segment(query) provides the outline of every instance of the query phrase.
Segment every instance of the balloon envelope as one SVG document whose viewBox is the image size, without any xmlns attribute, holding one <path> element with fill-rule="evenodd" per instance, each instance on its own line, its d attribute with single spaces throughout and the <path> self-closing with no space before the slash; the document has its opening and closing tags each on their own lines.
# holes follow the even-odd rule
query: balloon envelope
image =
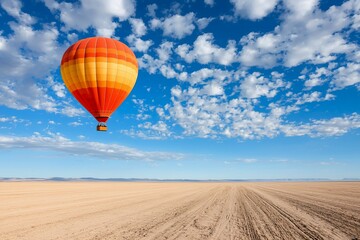
<svg viewBox="0 0 360 240">
<path fill-rule="evenodd" d="M 114 39 L 102 37 L 93 37 L 80 40 L 68 48 L 63 56 L 60 69 L 63 80 L 67 88 L 80 103 L 100 122 L 106 122 L 112 113 L 117 109 L 130 93 L 135 84 L 138 73 L 138 66 L 136 58 L 133 52 L 124 44 Z"/>
</svg>

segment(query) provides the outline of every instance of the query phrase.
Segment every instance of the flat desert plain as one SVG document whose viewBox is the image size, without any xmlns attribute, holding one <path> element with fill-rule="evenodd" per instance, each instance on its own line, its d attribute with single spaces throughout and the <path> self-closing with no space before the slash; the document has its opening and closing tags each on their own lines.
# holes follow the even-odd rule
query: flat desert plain
<svg viewBox="0 0 360 240">
<path fill-rule="evenodd" d="M 67 240 L 86 239 L 157 239 L 288 239 L 360 239 L 360 182 L 302 182 L 280 183 L 179 183 L 97 182 L 0 182 L 0 240 L 24 239 L 37 240 L 63 239 Z"/>
</svg>

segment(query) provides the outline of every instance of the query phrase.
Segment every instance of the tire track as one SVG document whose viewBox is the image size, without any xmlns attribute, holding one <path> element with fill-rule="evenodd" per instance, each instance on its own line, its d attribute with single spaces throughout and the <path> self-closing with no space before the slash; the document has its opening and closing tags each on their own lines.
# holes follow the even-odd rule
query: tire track
<svg viewBox="0 0 360 240">
<path fill-rule="evenodd" d="M 302 200 L 298 200 L 296 197 L 289 195 L 282 195 L 281 198 L 295 206 L 300 209 L 306 212 L 310 215 L 315 216 L 332 225 L 336 229 L 347 235 L 349 239 L 359 237 L 360 235 L 360 216 L 358 215 L 349 214 L 345 211 L 341 211 L 341 209 L 337 209 L 336 207 L 332 207 L 328 202 L 327 204 L 316 202 L 316 203 L 308 201 L 308 199 L 304 198 Z"/>
<path fill-rule="evenodd" d="M 175 239 L 179 238 L 192 239 L 208 239 L 212 236 L 220 221 L 223 211 L 222 209 L 226 201 L 229 187 L 219 185 L 213 192 L 207 195 L 207 197 L 199 201 L 186 211 L 182 211 L 176 210 L 175 213 L 176 217 L 168 221 L 163 221 L 161 226 L 153 230 L 157 233 L 148 236 L 146 239 Z"/>
</svg>

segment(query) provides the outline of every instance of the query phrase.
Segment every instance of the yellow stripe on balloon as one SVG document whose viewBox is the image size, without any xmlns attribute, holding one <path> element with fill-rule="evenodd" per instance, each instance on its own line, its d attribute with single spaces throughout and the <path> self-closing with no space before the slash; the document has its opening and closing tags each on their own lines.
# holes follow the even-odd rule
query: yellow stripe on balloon
<svg viewBox="0 0 360 240">
<path fill-rule="evenodd" d="M 91 63 L 87 63 L 85 72 L 82 62 L 78 64 L 74 64 L 62 67 L 62 74 L 66 77 L 67 81 L 64 82 L 71 92 L 72 91 L 77 89 L 89 87 L 97 87 L 100 81 L 118 81 L 130 86 L 135 84 L 137 76 L 137 72 L 131 67 L 127 66 L 122 63 L 120 64 L 116 64 L 108 65 L 106 69 L 110 68 L 112 70 L 102 71 L 97 69 L 95 64 Z M 73 78 L 70 76 L 76 76 L 77 80 L 73 82 Z M 122 77 L 120 80 L 117 76 L 121 73 Z M 101 66 L 105 68 L 104 64 Z M 105 85 L 101 85 L 102 88 Z"/>
</svg>

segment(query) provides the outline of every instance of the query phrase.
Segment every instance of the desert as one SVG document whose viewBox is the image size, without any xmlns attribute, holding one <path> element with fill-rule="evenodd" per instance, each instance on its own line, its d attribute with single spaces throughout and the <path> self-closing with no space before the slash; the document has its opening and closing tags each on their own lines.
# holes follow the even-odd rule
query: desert
<svg viewBox="0 0 360 240">
<path fill-rule="evenodd" d="M 0 182 L 0 240 L 82 239 L 187 239 L 358 239 L 360 235 L 360 182 L 204 182 L 93 182 Z"/>
</svg>

